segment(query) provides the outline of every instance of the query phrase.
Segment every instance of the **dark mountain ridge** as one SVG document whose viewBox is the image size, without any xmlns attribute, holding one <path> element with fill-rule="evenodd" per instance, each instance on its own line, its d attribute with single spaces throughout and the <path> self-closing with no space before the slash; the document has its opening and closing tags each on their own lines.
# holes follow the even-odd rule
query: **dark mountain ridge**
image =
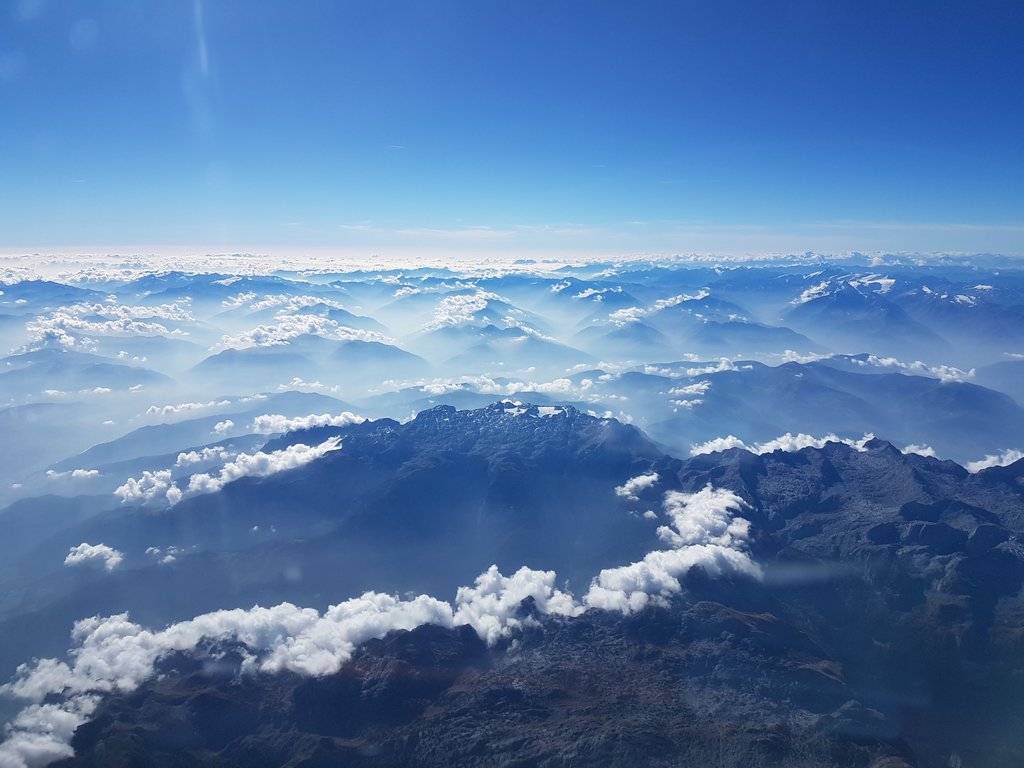
<svg viewBox="0 0 1024 768">
<path fill-rule="evenodd" d="M 369 642 L 338 673 L 319 678 L 241 672 L 245 648 L 212 644 L 164 659 L 159 676 L 133 693 L 113 695 L 75 736 L 76 757 L 66 765 L 479 765 L 732 765 L 917 767 L 1014 765 L 1024 759 L 1024 742 L 1016 725 L 1024 706 L 1020 685 L 1024 647 L 1024 461 L 971 474 L 956 463 L 901 452 L 883 440 L 759 455 L 739 449 L 681 459 L 666 455 L 636 428 L 569 409 L 505 402 L 468 412 L 438 406 L 403 424 L 389 419 L 291 433 L 268 443 L 266 451 L 339 437 L 343 448 L 293 471 L 232 483 L 216 494 L 187 500 L 164 513 L 119 512 L 88 532 L 129 551 L 133 529 L 164 545 L 182 531 L 209 531 L 208 550 L 160 572 L 167 595 L 199 578 L 212 593 L 215 531 L 230 548 L 237 532 L 274 521 L 293 527 L 284 540 L 250 549 L 268 576 L 258 595 L 288 599 L 319 589 L 335 600 L 355 586 L 402 591 L 403 571 L 439 594 L 475 559 L 497 562 L 506 573 L 521 564 L 556 569 L 582 593 L 599 568 L 627 565 L 658 546 L 652 524 L 632 513 L 660 509 L 666 491 L 731 490 L 745 501 L 752 555 L 765 577 L 711 577 L 698 566 L 686 573 L 672 602 L 627 616 L 593 609 L 573 619 L 541 616 L 528 599 L 519 609 L 534 626 L 488 650 L 467 628 L 423 627 Z M 267 589 L 278 569 L 300 561 L 307 570 L 300 584 Z M 612 491 L 631 477 L 654 472 L 658 477 L 627 498 Z M 145 568 L 102 577 L 110 589 L 145 578 Z M 294 518 L 283 521 L 279 504 L 287 497 Z"/>
</svg>

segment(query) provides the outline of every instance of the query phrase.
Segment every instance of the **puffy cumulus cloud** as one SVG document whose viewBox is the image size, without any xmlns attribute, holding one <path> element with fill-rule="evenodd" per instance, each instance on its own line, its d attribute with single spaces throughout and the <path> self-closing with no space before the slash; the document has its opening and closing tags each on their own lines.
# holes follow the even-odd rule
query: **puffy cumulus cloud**
<svg viewBox="0 0 1024 768">
<path fill-rule="evenodd" d="M 180 452 L 177 457 L 174 466 L 177 467 L 184 467 L 196 464 L 212 462 L 224 462 L 236 456 L 238 452 L 226 446 L 209 446 L 201 449 L 184 452 Z"/>
<path fill-rule="evenodd" d="M 671 403 L 676 407 L 675 411 L 680 407 L 691 410 L 704 403 L 703 399 L 699 399 L 685 400 L 671 400 Z"/>
<path fill-rule="evenodd" d="M 979 460 L 967 463 L 965 467 L 970 473 L 976 473 L 988 468 L 1000 466 L 1006 466 L 1024 458 L 1024 452 L 1014 449 L 1008 449 L 998 454 L 990 454 Z"/>
<path fill-rule="evenodd" d="M 74 752 L 70 744 L 74 731 L 92 715 L 100 701 L 99 697 L 82 694 L 60 704 L 34 704 L 22 710 L 6 728 L 5 739 L 0 745 L 0 768 L 40 768 L 60 759 L 74 756 Z"/>
<path fill-rule="evenodd" d="M 905 454 L 915 454 L 927 457 L 936 457 L 936 452 L 931 446 L 924 444 L 910 444 L 903 448 L 901 452 Z"/>
<path fill-rule="evenodd" d="M 689 396 L 705 394 L 711 387 L 711 381 L 703 380 L 684 386 L 678 387 L 674 387 L 669 390 L 668 394 L 674 396 Z"/>
<path fill-rule="evenodd" d="M 492 301 L 505 301 L 499 295 L 478 288 L 473 294 L 459 294 L 443 297 L 434 308 L 431 322 L 427 324 L 426 330 L 434 330 L 448 326 L 456 326 L 471 323 L 476 320 L 475 315 L 487 309 Z"/>
<path fill-rule="evenodd" d="M 77 395 L 104 395 L 109 394 L 113 391 L 111 388 L 98 386 L 90 389 L 83 389 L 73 392 L 51 389 L 42 390 L 41 394 L 48 397 L 65 397 Z"/>
<path fill-rule="evenodd" d="M 161 506 L 165 504 L 171 506 L 179 502 L 182 497 L 182 491 L 173 482 L 171 469 L 164 469 L 155 471 L 145 470 L 139 478 L 128 478 L 125 483 L 115 489 L 114 494 L 121 498 L 122 504 L 139 504 L 147 506 Z"/>
<path fill-rule="evenodd" d="M 469 388 L 483 394 L 509 396 L 518 393 L 529 393 L 533 392 L 593 402 L 614 399 L 614 396 L 598 396 L 593 392 L 594 380 L 585 377 L 576 383 L 567 378 L 559 378 L 548 382 L 527 380 L 497 381 L 489 377 L 480 375 L 427 381 L 405 382 L 401 384 L 397 382 L 386 382 L 397 386 L 415 386 L 428 395 L 440 395 Z"/>
<path fill-rule="evenodd" d="M 228 419 L 216 423 L 213 429 L 214 434 L 223 436 L 227 434 L 235 427 L 235 423 L 232 420 Z"/>
<path fill-rule="evenodd" d="M 684 371 L 685 375 L 691 377 L 737 370 L 737 368 L 730 359 L 723 357 L 716 363 L 709 363 L 703 366 L 688 368 Z"/>
<path fill-rule="evenodd" d="M 188 335 L 178 327 L 169 327 L 170 323 L 195 321 L 186 302 L 152 306 L 127 306 L 117 304 L 115 299 L 100 303 L 80 303 L 60 308 L 29 321 L 26 325 L 30 344 L 57 345 L 70 348 L 90 346 L 87 336 Z"/>
<path fill-rule="evenodd" d="M 615 487 L 614 491 L 617 496 L 634 501 L 639 501 L 639 493 L 644 491 L 654 486 L 659 480 L 659 475 L 655 472 L 650 472 L 628 479 L 623 485 Z"/>
<path fill-rule="evenodd" d="M 965 371 L 955 367 L 946 365 L 930 366 L 920 361 L 916 361 L 908 363 L 893 357 L 881 357 L 874 355 L 870 355 L 865 358 L 850 358 L 851 362 L 862 367 L 873 367 L 894 369 L 909 374 L 937 378 L 943 382 L 961 382 L 968 381 L 974 378 L 976 372 L 974 368 Z"/>
<path fill-rule="evenodd" d="M 613 288 L 587 288 L 574 295 L 573 298 L 579 300 L 590 300 L 600 302 L 604 300 L 605 295 L 622 292 L 621 285 Z"/>
<path fill-rule="evenodd" d="M 621 327 L 631 323 L 640 321 L 649 311 L 637 305 L 633 307 L 625 308 L 614 311 L 608 315 L 607 321 L 616 326 Z"/>
<path fill-rule="evenodd" d="M 874 435 L 869 433 L 859 439 L 843 438 L 831 433 L 819 438 L 802 433 L 795 435 L 787 432 L 783 435 L 766 442 L 756 444 L 753 451 L 760 454 L 770 453 L 779 450 L 787 452 L 795 452 L 809 447 L 816 448 L 823 448 L 827 442 L 842 443 L 862 452 L 866 450 L 866 443 L 874 439 Z"/>
<path fill-rule="evenodd" d="M 57 479 L 69 477 L 73 479 L 92 479 L 100 476 L 100 471 L 96 469 L 84 469 L 79 468 L 69 471 L 59 472 L 51 469 L 46 471 L 46 478 Z"/>
<path fill-rule="evenodd" d="M 535 619 L 521 610 L 521 601 L 531 598 L 536 611 L 544 615 L 576 616 L 583 611 L 582 606 L 577 605 L 571 595 L 554 588 L 556 573 L 552 571 L 537 571 L 523 566 L 510 577 L 503 576 L 493 564 L 489 569 L 478 577 L 473 587 L 463 586 L 457 590 L 454 620 L 455 625 L 469 624 L 490 646 L 520 628 L 537 624 Z"/>
<path fill-rule="evenodd" d="M 122 563 L 124 558 L 123 553 L 102 543 L 94 545 L 84 542 L 70 549 L 64 561 L 64 565 L 72 566 L 96 564 L 101 565 L 107 572 L 112 571 Z"/>
<path fill-rule="evenodd" d="M 796 351 L 787 349 L 780 356 L 782 362 L 794 362 L 803 364 L 828 359 L 832 356 L 828 354 L 820 354 L 812 353 L 802 354 Z"/>
<path fill-rule="evenodd" d="M 192 412 L 202 410 L 227 406 L 231 405 L 231 401 L 226 399 L 219 401 L 210 401 L 205 403 L 191 402 L 164 405 L 162 406 L 152 405 L 147 408 L 146 415 L 166 416 Z"/>
<path fill-rule="evenodd" d="M 222 306 L 229 309 L 233 309 L 245 307 L 252 311 L 259 311 L 277 308 L 286 313 L 292 313 L 309 307 L 322 305 L 326 308 L 335 309 L 345 309 L 342 305 L 336 301 L 329 298 L 312 295 L 302 295 L 272 294 L 260 296 L 253 292 L 247 292 L 238 294 L 222 301 Z"/>
<path fill-rule="evenodd" d="M 709 485 L 693 494 L 671 491 L 665 494 L 663 507 L 673 524 L 657 528 L 658 536 L 672 549 L 652 551 L 640 561 L 624 566 L 602 570 L 593 580 L 583 600 L 585 606 L 627 613 L 638 611 L 652 604 L 663 605 L 682 589 L 679 578 L 697 565 L 713 576 L 729 572 L 760 578 L 760 568 L 748 555 L 749 521 L 734 515 L 745 507 L 745 503 L 731 491 L 713 488 Z"/>
<path fill-rule="evenodd" d="M 146 555 L 156 560 L 159 565 L 168 565 L 177 561 L 177 555 L 182 552 L 177 546 L 170 546 L 165 549 L 151 546 L 144 551 Z"/>
<path fill-rule="evenodd" d="M 377 342 L 391 345 L 394 341 L 380 333 L 343 326 L 335 321 L 323 316 L 308 314 L 278 314 L 273 324 L 261 324 L 254 328 L 235 335 L 226 335 L 210 349 L 215 352 L 230 349 L 242 349 L 285 345 L 297 337 L 308 335 L 341 342 L 354 341 Z"/>
<path fill-rule="evenodd" d="M 0 747 L 0 766 L 35 766 L 71 754 L 69 743 L 74 730 L 94 713 L 101 693 L 116 691 L 130 692 L 154 674 L 154 664 L 168 652 L 193 650 L 202 639 L 241 641 L 253 652 L 244 665 L 245 672 L 279 672 L 285 670 L 318 677 L 336 672 L 360 644 L 393 631 L 429 624 L 450 627 L 467 623 L 490 644 L 537 620 L 521 612 L 520 603 L 532 597 L 537 613 L 574 616 L 584 609 L 554 586 L 555 573 L 524 568 L 505 578 L 494 565 L 477 579 L 474 586 L 458 589 L 455 605 L 424 595 L 405 600 L 389 595 L 371 592 L 329 607 L 324 613 L 286 603 L 272 607 L 215 611 L 154 632 L 130 621 L 127 614 L 84 619 L 75 624 L 68 662 L 45 658 L 19 667 L 13 680 L 0 691 L 32 702 L 8 726 L 7 739 Z M 61 696 L 59 703 L 42 703 L 50 696 Z"/>
<path fill-rule="evenodd" d="M 738 448 L 759 454 L 771 453 L 778 450 L 789 452 L 794 452 L 807 448 L 822 448 L 828 443 L 842 443 L 862 452 L 867 450 L 866 443 L 874 439 L 874 435 L 869 433 L 858 439 L 840 437 L 831 432 L 821 438 L 802 433 L 794 435 L 788 432 L 767 442 L 749 444 L 732 435 L 717 438 L 692 446 L 690 452 L 692 456 Z"/>
<path fill-rule="evenodd" d="M 690 452 L 692 456 L 724 451 L 736 448 L 747 450 L 753 450 L 746 443 L 736 436 L 730 435 L 724 437 L 717 437 L 703 443 L 691 446 Z"/>
<path fill-rule="evenodd" d="M 637 306 L 617 310 L 609 314 L 608 321 L 619 327 L 638 321 L 653 312 L 676 306 L 691 301 L 697 301 L 705 298 L 711 294 L 705 287 L 693 295 L 687 294 L 681 294 L 658 300 L 649 308 Z"/>
<path fill-rule="evenodd" d="M 241 453 L 222 467 L 216 475 L 205 473 L 195 474 L 190 477 L 186 493 L 190 495 L 217 492 L 227 484 L 245 477 L 264 477 L 302 466 L 331 452 L 340 449 L 340 438 L 333 437 L 316 446 L 310 446 L 302 444 L 291 445 L 284 449 L 267 453 L 261 451 L 254 454 Z"/>
<path fill-rule="evenodd" d="M 236 294 L 223 300 L 220 304 L 225 308 L 230 309 L 239 308 L 247 305 L 256 300 L 257 296 L 255 292 L 250 291 Z"/>
<path fill-rule="evenodd" d="M 366 421 L 364 417 L 346 411 L 336 415 L 328 414 L 314 414 L 298 417 L 289 417 L 278 414 L 265 414 L 257 416 L 252 423 L 251 429 L 258 434 L 273 434 L 327 426 L 341 427 L 359 423 Z"/>
<path fill-rule="evenodd" d="M 338 392 L 340 388 L 336 385 L 328 386 L 318 381 L 307 382 L 300 377 L 293 377 L 289 382 L 280 384 L 276 387 L 279 392 L 290 391 L 325 391 Z"/>
<path fill-rule="evenodd" d="M 706 288 L 702 288 L 697 293 L 692 295 L 686 294 L 681 294 L 664 299 L 658 300 L 653 305 L 654 310 L 658 310 L 675 306 L 691 301 L 698 301 L 710 296 L 710 291 Z"/>
<path fill-rule="evenodd" d="M 141 477 L 129 479 L 113 492 L 126 504 L 140 504 L 146 506 L 173 506 L 188 496 L 217 492 L 227 484 L 244 477 L 264 477 L 299 467 L 340 448 L 340 438 L 332 437 L 316 446 L 297 444 L 273 452 L 239 453 L 220 447 L 209 447 L 201 450 L 179 453 L 174 468 L 179 468 L 206 461 L 228 461 L 214 473 L 203 472 L 190 475 L 187 487 L 181 488 L 173 478 L 173 468 L 152 471 L 146 470 Z"/>
</svg>

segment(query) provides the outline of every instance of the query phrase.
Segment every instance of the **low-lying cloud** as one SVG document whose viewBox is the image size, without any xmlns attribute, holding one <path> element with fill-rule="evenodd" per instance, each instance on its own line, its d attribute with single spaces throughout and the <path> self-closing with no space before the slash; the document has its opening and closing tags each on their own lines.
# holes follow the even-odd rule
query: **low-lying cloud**
<svg viewBox="0 0 1024 768">
<path fill-rule="evenodd" d="M 84 619 L 75 624 L 67 662 L 49 657 L 19 666 L 13 679 L 0 692 L 30 701 L 8 726 L 6 739 L 0 746 L 0 766 L 15 768 L 39 766 L 74 753 L 69 744 L 75 729 L 93 715 L 103 693 L 132 691 L 153 675 L 155 662 L 171 652 L 193 650 L 203 639 L 239 641 L 250 650 L 242 668 L 246 673 L 290 671 L 315 677 L 335 673 L 361 643 L 393 631 L 431 624 L 447 627 L 469 625 L 490 646 L 537 622 L 536 615 L 574 617 L 591 608 L 631 613 L 650 605 L 663 605 L 682 589 L 679 579 L 697 565 L 713 576 L 724 573 L 761 575 L 748 553 L 749 523 L 736 515 L 745 505 L 734 493 L 709 486 L 694 494 L 666 492 L 663 507 L 673 524 L 657 529 L 657 535 L 670 549 L 652 552 L 638 563 L 600 571 L 581 602 L 555 587 L 557 573 L 523 567 L 507 577 L 494 565 L 477 577 L 473 585 L 458 588 L 453 604 L 424 594 L 407 599 L 370 591 L 322 611 L 283 603 L 272 607 L 215 611 L 153 631 L 131 621 L 127 614 Z M 174 562 L 162 551 L 151 547 L 146 553 L 160 562 Z M 88 553 L 105 546 L 82 544 Z M 531 610 L 523 611 L 524 600 L 531 601 Z"/>
<path fill-rule="evenodd" d="M 352 341 L 375 342 L 386 344 L 393 344 L 394 340 L 380 333 L 344 326 L 326 317 L 308 314 L 283 314 L 276 316 L 274 324 L 262 324 L 241 333 L 232 335 L 225 335 L 210 350 L 216 352 L 231 348 L 239 350 L 257 347 L 268 347 L 284 345 L 301 336 L 315 336 L 330 340 L 342 342 Z"/>
<path fill-rule="evenodd" d="M 1001 466 L 1006 466 L 1024 458 L 1024 452 L 1016 449 L 1008 449 L 998 454 L 990 454 L 979 460 L 967 463 L 965 467 L 970 473 L 976 473 L 989 468 Z"/>
<path fill-rule="evenodd" d="M 313 414 L 297 417 L 290 417 L 278 414 L 264 414 L 256 417 L 252 424 L 252 431 L 258 434 L 268 435 L 327 426 L 340 427 L 361 423 L 365 421 L 364 417 L 346 411 L 336 415 L 326 413 L 322 414 Z"/>
<path fill-rule="evenodd" d="M 655 472 L 650 472 L 629 479 L 622 486 L 617 486 L 614 490 L 616 495 L 623 498 L 634 501 L 639 501 L 639 493 L 655 485 L 659 479 L 659 475 Z"/>
<path fill-rule="evenodd" d="M 217 492 L 229 483 L 244 477 L 264 477 L 299 467 L 340 448 L 340 438 L 332 437 L 317 445 L 295 444 L 273 452 L 237 453 L 216 472 L 192 474 L 184 488 L 174 478 L 171 468 L 154 471 L 144 471 L 142 476 L 129 479 L 114 491 L 124 504 L 139 504 L 149 506 L 172 506 L 189 496 Z M 193 454 L 201 461 L 203 454 L 196 452 L 180 454 L 175 466 L 184 466 L 192 462 Z M 212 459 L 215 454 L 211 451 L 208 455 Z"/>
<path fill-rule="evenodd" d="M 602 570 L 592 582 L 583 600 L 585 606 L 632 614 L 652 604 L 663 605 L 683 588 L 679 579 L 694 567 L 699 567 L 712 576 L 735 573 L 757 578 L 761 575 L 760 567 L 751 559 L 749 552 L 749 521 L 737 516 L 746 506 L 742 499 L 730 491 L 713 488 L 709 485 L 697 493 L 690 494 L 672 491 L 665 494 L 663 506 L 672 523 L 657 529 L 658 537 L 672 548 L 650 552 L 640 561 L 624 566 Z"/>
<path fill-rule="evenodd" d="M 92 565 L 98 565 L 109 572 L 117 568 L 124 560 L 124 556 L 122 552 L 102 543 L 94 545 L 83 542 L 75 547 L 71 547 L 64 561 L 64 565 L 69 566 Z"/>
<path fill-rule="evenodd" d="M 803 433 L 793 434 L 788 432 L 767 442 L 749 444 L 734 435 L 719 437 L 691 447 L 690 454 L 694 456 L 738 448 L 759 454 L 766 454 L 779 450 L 789 452 L 794 452 L 807 448 L 822 448 L 828 443 L 839 443 L 847 445 L 861 452 L 867 450 L 866 444 L 875 438 L 873 434 L 865 434 L 861 439 L 846 438 L 830 433 L 821 437 L 816 437 Z"/>
</svg>

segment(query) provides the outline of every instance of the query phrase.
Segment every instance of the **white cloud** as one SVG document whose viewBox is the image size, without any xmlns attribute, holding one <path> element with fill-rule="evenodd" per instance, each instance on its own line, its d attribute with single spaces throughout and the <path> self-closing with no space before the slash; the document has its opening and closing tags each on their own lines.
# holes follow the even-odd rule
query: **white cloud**
<svg viewBox="0 0 1024 768">
<path fill-rule="evenodd" d="M 901 452 L 905 454 L 915 454 L 927 457 L 936 457 L 936 452 L 931 446 L 923 444 L 910 444 L 903 448 Z"/>
<path fill-rule="evenodd" d="M 671 400 L 671 402 L 674 406 L 681 407 L 688 409 L 692 409 L 702 404 L 704 401 L 698 398 L 699 399 L 687 400 Z"/>
<path fill-rule="evenodd" d="M 90 564 L 101 564 L 106 571 L 112 571 L 122 563 L 124 558 L 123 553 L 104 544 L 92 545 L 84 542 L 74 547 L 70 548 L 69 553 L 64 561 L 64 565 L 71 566 Z"/>
<path fill-rule="evenodd" d="M 803 364 L 810 363 L 822 360 L 828 359 L 832 356 L 828 354 L 820 354 L 812 353 L 802 354 L 796 351 L 787 349 L 782 353 L 781 358 L 782 362 L 794 362 Z"/>
<path fill-rule="evenodd" d="M 263 414 L 255 418 L 251 428 L 256 434 L 274 434 L 326 426 L 342 427 L 363 422 L 365 418 L 347 411 L 337 415 L 325 414 L 314 414 L 298 417 L 289 417 L 278 414 Z"/>
<path fill-rule="evenodd" d="M 392 344 L 394 340 L 379 333 L 343 326 L 328 318 L 317 315 L 305 314 L 278 314 L 273 324 L 262 324 L 254 328 L 235 335 L 224 335 L 218 344 L 211 347 L 211 351 L 220 351 L 226 349 L 242 349 L 285 345 L 299 336 L 309 335 L 342 342 L 351 341 L 377 342 L 385 344 Z"/>
<path fill-rule="evenodd" d="M 78 468 L 70 471 L 60 472 L 51 469 L 46 471 L 47 478 L 55 479 L 67 477 L 74 479 L 90 479 L 100 476 L 99 470 L 93 469 L 82 469 Z"/>
<path fill-rule="evenodd" d="M 276 387 L 278 391 L 326 391 L 337 392 L 340 388 L 336 385 L 328 387 L 319 381 L 308 382 L 299 377 L 294 377 L 287 383 L 280 384 Z"/>
<path fill-rule="evenodd" d="M 293 313 L 312 306 L 323 305 L 328 308 L 337 309 L 345 309 L 340 303 L 329 298 L 310 295 L 302 295 L 272 294 L 259 297 L 253 292 L 238 294 L 223 301 L 222 306 L 229 309 L 245 307 L 255 312 L 279 307 L 284 313 Z"/>
<path fill-rule="evenodd" d="M 1006 466 L 1024 458 L 1024 452 L 1014 449 L 1008 449 L 998 454 L 990 454 L 979 460 L 967 463 L 965 467 L 970 473 L 976 473 L 988 468 L 1000 466 Z"/>
<path fill-rule="evenodd" d="M 168 469 L 153 471 L 145 470 L 140 478 L 128 478 L 125 483 L 115 489 L 114 494 L 121 498 L 123 504 L 161 505 L 165 503 L 172 506 L 182 499 L 182 491 L 172 482 L 172 471 Z"/>
<path fill-rule="evenodd" d="M 650 472 L 628 479 L 622 486 L 617 486 L 614 490 L 615 494 L 620 497 L 635 501 L 639 500 L 639 493 L 652 487 L 659 481 L 659 475 L 655 472 Z"/>
<path fill-rule="evenodd" d="M 99 702 L 99 697 L 83 694 L 60 704 L 34 704 L 22 710 L 6 728 L 5 739 L 0 745 L 0 768 L 40 768 L 62 758 L 72 757 L 74 753 L 70 743 L 75 730 L 91 716 Z"/>
<path fill-rule="evenodd" d="M 708 297 L 710 293 L 709 289 L 703 288 L 693 295 L 681 294 L 669 298 L 657 300 L 654 304 L 654 309 L 658 310 L 675 306 L 690 301 L 698 301 Z"/>
<path fill-rule="evenodd" d="M 608 321 L 619 327 L 638 321 L 652 312 L 676 306 L 691 301 L 697 301 L 705 298 L 711 294 L 707 289 L 701 289 L 695 295 L 681 294 L 655 301 L 652 307 L 648 308 L 637 306 L 617 310 L 609 314 Z"/>
<path fill-rule="evenodd" d="M 168 565 L 175 562 L 181 551 L 178 547 L 170 546 L 163 550 L 157 547 L 148 547 L 145 552 L 146 555 L 157 560 L 158 564 L 163 565 Z"/>
<path fill-rule="evenodd" d="M 874 355 L 869 355 L 866 359 L 856 358 L 850 358 L 852 362 L 863 367 L 871 366 L 883 368 L 891 368 L 905 372 L 909 374 L 937 378 L 943 382 L 961 382 L 968 381 L 974 378 L 976 372 L 974 368 L 965 371 L 955 367 L 946 365 L 930 366 L 921 361 L 907 363 L 892 357 L 881 357 Z"/>
<path fill-rule="evenodd" d="M 45 658 L 19 667 L 13 680 L 0 691 L 35 702 L 23 710 L 8 727 L 7 739 L 0 747 L 0 766 L 34 766 L 72 753 L 68 745 L 75 729 L 92 715 L 98 702 L 97 693 L 115 691 L 130 692 L 152 675 L 155 662 L 169 652 L 192 650 L 203 638 L 239 640 L 257 654 L 245 662 L 249 670 L 272 673 L 286 670 L 318 677 L 336 672 L 360 644 L 398 629 L 412 629 L 427 623 L 447 627 L 469 623 L 483 639 L 492 644 L 517 628 L 531 624 L 535 620 L 519 614 L 520 601 L 531 596 L 539 613 L 572 616 L 584 610 L 567 594 L 554 588 L 555 573 L 522 568 L 507 578 L 492 565 L 472 586 L 459 589 L 454 606 L 424 594 L 408 600 L 372 591 L 330 607 L 324 613 L 286 603 L 269 608 L 220 610 L 152 632 L 129 620 L 127 614 L 85 619 L 75 624 L 68 662 Z M 62 694 L 64 700 L 58 704 L 41 704 L 48 694 Z"/>
<path fill-rule="evenodd" d="M 724 451 L 736 448 L 747 450 L 752 450 L 746 443 L 737 437 L 729 434 L 728 436 L 715 438 L 706 442 L 692 446 L 690 453 L 693 456 Z"/>
<path fill-rule="evenodd" d="M 331 452 L 340 449 L 340 438 L 332 437 L 317 446 L 310 446 L 302 444 L 291 445 L 284 449 L 267 453 L 261 451 L 254 454 L 239 454 L 230 462 L 224 465 L 216 475 L 204 473 L 192 475 L 185 494 L 215 493 L 227 484 L 244 477 L 263 477 L 302 466 Z"/>
<path fill-rule="evenodd" d="M 649 604 L 663 604 L 682 589 L 679 578 L 697 565 L 713 576 L 725 573 L 739 573 L 760 578 L 760 568 L 751 559 L 748 552 L 749 522 L 734 515 L 747 505 L 729 490 L 714 489 L 709 485 L 697 493 L 689 494 L 672 491 L 665 494 L 663 509 L 672 521 L 672 526 L 658 527 L 658 536 L 673 548 L 650 552 L 641 561 L 625 566 L 602 570 L 592 582 L 584 600 L 585 606 L 629 613 L 641 610 Z"/>
<path fill-rule="evenodd" d="M 640 321 L 649 312 L 641 307 L 636 306 L 617 310 L 609 314 L 607 320 L 612 324 L 618 327 L 624 326 L 628 324 Z"/>
<path fill-rule="evenodd" d="M 168 328 L 167 322 L 194 321 L 187 304 L 174 303 L 149 307 L 119 305 L 110 301 L 101 303 L 81 303 L 63 307 L 36 318 L 26 324 L 31 343 L 51 343 L 70 348 L 88 346 L 85 336 L 188 335 L 177 328 Z"/>
<path fill-rule="evenodd" d="M 228 419 L 216 423 L 213 430 L 214 434 L 222 436 L 225 435 L 235 427 L 235 424 L 232 420 Z"/>
<path fill-rule="evenodd" d="M 711 387 L 711 382 L 707 380 L 702 380 L 686 386 L 678 387 L 674 387 L 669 390 L 668 394 L 673 396 L 690 395 L 701 395 L 706 393 Z"/>
<path fill-rule="evenodd" d="M 201 449 L 178 453 L 174 467 L 181 467 L 190 465 L 215 461 L 218 462 L 224 462 L 237 455 L 238 452 L 224 446 L 210 446 Z"/>
<path fill-rule="evenodd" d="M 492 645 L 501 638 L 510 635 L 513 630 L 536 623 L 532 618 L 519 616 L 520 603 L 527 598 L 533 598 L 535 607 L 541 614 L 573 616 L 578 615 L 583 609 L 575 603 L 571 595 L 554 588 L 556 576 L 555 571 L 537 571 L 523 566 L 510 577 L 503 576 L 496 566 L 492 566 L 477 578 L 473 587 L 460 587 L 457 592 L 454 624 L 470 624 L 481 638 Z"/>
<path fill-rule="evenodd" d="M 205 403 L 191 402 L 164 405 L 162 406 L 152 405 L 147 408 L 146 415 L 166 416 L 192 412 L 207 409 L 227 406 L 231 405 L 231 401 L 226 399 L 219 401 L 210 401 Z"/>
<path fill-rule="evenodd" d="M 113 492 L 126 504 L 140 504 L 150 506 L 175 505 L 187 496 L 216 492 L 232 481 L 245 477 L 264 477 L 301 466 L 341 447 L 339 438 L 333 437 L 316 446 L 297 444 L 270 453 L 258 452 L 252 454 L 238 453 L 222 447 L 209 447 L 201 450 L 179 453 L 174 467 L 182 467 L 205 461 L 231 460 L 214 473 L 200 473 L 192 475 L 187 486 L 183 489 L 174 482 L 172 468 L 153 471 L 145 470 L 140 478 L 130 478 Z"/>
<path fill-rule="evenodd" d="M 787 432 L 783 435 L 766 442 L 756 444 L 753 452 L 761 454 L 769 453 L 779 450 L 789 452 L 795 452 L 810 447 L 820 449 L 830 442 L 844 444 L 854 448 L 859 451 L 865 451 L 867 442 L 874 439 L 874 434 L 865 434 L 861 439 L 841 438 L 831 433 L 819 438 L 802 433 L 795 435 Z"/>
<path fill-rule="evenodd" d="M 740 448 L 758 454 L 765 454 L 780 450 L 788 452 L 794 452 L 807 448 L 822 448 L 827 443 L 842 443 L 862 452 L 866 450 L 866 443 L 874 439 L 874 435 L 869 433 L 859 439 L 843 438 L 831 433 L 821 437 L 816 437 L 803 433 L 794 435 L 788 432 L 767 442 L 748 444 L 733 435 L 716 438 L 691 447 L 690 454 L 694 456 L 736 448 Z"/>
<path fill-rule="evenodd" d="M 491 301 L 504 301 L 496 294 L 478 289 L 474 294 L 460 294 L 443 297 L 434 309 L 432 321 L 426 326 L 426 330 L 434 330 L 447 326 L 456 326 L 474 322 L 474 315 L 486 309 Z"/>
<path fill-rule="evenodd" d="M 730 359 L 723 357 L 716 363 L 709 363 L 699 367 L 694 367 L 685 369 L 685 375 L 690 377 L 736 370 L 737 369 Z"/>
</svg>

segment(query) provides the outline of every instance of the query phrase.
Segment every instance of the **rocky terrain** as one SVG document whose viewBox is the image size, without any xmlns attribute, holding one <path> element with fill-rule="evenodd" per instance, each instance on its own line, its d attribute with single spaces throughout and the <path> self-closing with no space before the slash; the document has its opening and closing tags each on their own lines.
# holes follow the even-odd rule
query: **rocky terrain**
<svg viewBox="0 0 1024 768">
<path fill-rule="evenodd" d="M 1024 602 L 1020 597 L 1024 568 L 1024 462 L 971 473 L 951 462 L 901 452 L 882 440 L 760 455 L 738 449 L 684 459 L 654 455 L 637 431 L 573 413 L 542 417 L 533 407 L 505 405 L 472 413 L 439 408 L 406 425 L 382 422 L 345 428 L 347 450 L 373 465 L 391 454 L 429 468 L 424 455 L 431 435 L 440 454 L 488 456 L 492 489 L 516 473 L 513 459 L 497 457 L 487 437 L 501 431 L 510 456 L 561 449 L 577 456 L 623 448 L 630 468 L 656 472 L 658 481 L 635 495 L 635 508 L 653 507 L 667 490 L 695 491 L 709 484 L 733 491 L 747 502 L 752 557 L 763 569 L 762 579 L 736 575 L 712 578 L 697 566 L 681 578 L 682 590 L 672 601 L 629 614 L 592 609 L 575 618 L 541 615 L 527 598 L 519 609 L 531 626 L 488 648 L 469 627 L 424 626 L 368 642 L 335 674 L 319 677 L 246 671 L 247 648 L 222 641 L 163 658 L 157 676 L 133 692 L 111 696 L 74 736 L 75 757 L 60 765 L 517 766 L 916 766 L 1007 766 L 1024 761 L 1024 736 L 1018 726 L 1024 713 Z"/>
</svg>

